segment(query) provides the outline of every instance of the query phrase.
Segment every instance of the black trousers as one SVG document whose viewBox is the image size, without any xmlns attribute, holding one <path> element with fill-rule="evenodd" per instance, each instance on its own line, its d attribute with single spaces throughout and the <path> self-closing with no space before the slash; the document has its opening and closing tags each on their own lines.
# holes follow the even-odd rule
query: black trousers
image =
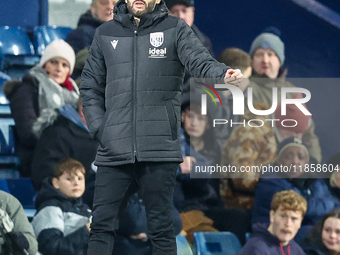
<svg viewBox="0 0 340 255">
<path fill-rule="evenodd" d="M 135 162 L 137 163 L 111 167 L 98 167 L 96 179 L 93 207 L 93 219 L 92 219 L 90 240 L 87 255 L 95 255 L 99 254 L 106 255 L 111 255 L 114 243 L 115 231 L 118 227 L 120 213 L 125 207 L 129 197 L 140 188 L 144 202 L 147 216 L 148 233 L 153 247 L 153 255 L 176 255 L 177 253 L 175 236 L 172 221 L 173 199 L 176 171 L 179 163 L 167 162 L 158 163 L 150 162 Z"/>
</svg>

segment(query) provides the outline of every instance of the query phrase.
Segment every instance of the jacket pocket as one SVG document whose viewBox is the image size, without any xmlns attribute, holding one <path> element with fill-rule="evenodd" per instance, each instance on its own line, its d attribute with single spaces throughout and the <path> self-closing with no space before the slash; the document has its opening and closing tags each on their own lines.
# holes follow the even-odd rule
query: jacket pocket
<svg viewBox="0 0 340 255">
<path fill-rule="evenodd" d="M 166 108 L 170 125 L 172 138 L 174 140 L 178 139 L 177 138 L 177 120 L 175 112 L 174 107 L 171 101 L 166 101 Z"/>
<path fill-rule="evenodd" d="M 106 126 L 109 114 L 109 113 L 110 112 L 106 111 L 103 118 L 101 123 L 98 129 L 97 135 L 96 137 L 98 141 L 102 144 L 103 140 L 103 136 L 104 130 Z"/>
</svg>

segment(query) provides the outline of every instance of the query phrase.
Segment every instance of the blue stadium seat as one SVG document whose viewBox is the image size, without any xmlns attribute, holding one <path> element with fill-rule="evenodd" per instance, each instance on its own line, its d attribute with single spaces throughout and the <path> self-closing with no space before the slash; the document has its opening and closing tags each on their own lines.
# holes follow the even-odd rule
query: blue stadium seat
<svg viewBox="0 0 340 255">
<path fill-rule="evenodd" d="M 3 93 L 2 88 L 3 82 L 11 79 L 7 74 L 0 72 L 0 178 L 14 178 L 18 176 L 18 169 L 17 169 L 20 165 L 20 161 L 15 149 L 15 143 L 14 128 L 15 122 L 11 115 L 11 111 L 10 107 L 9 102 Z"/>
<path fill-rule="evenodd" d="M 3 178 L 11 178 L 17 176 L 18 168 L 20 165 L 20 161 L 19 157 L 16 152 L 15 145 L 14 127 L 15 123 L 13 119 L 9 116 L 2 116 L 0 115 L 0 169 L 6 172 L 1 172 L 0 176 Z M 8 171 L 12 170 L 13 172 Z"/>
<path fill-rule="evenodd" d="M 177 250 L 177 255 L 193 255 L 192 250 L 188 241 L 185 236 L 181 235 L 183 234 L 179 234 L 176 236 Z"/>
<path fill-rule="evenodd" d="M 25 209 L 35 209 L 35 204 L 36 192 L 33 187 L 31 178 L 16 178 L 12 179 L 7 179 L 7 182 L 8 188 L 11 194 L 17 198 Z"/>
<path fill-rule="evenodd" d="M 28 70 L 39 62 L 40 57 L 35 55 L 33 45 L 25 31 L 19 27 L 2 26 L 0 29 L 0 70 L 9 75 L 10 77 L 20 79 Z"/>
<path fill-rule="evenodd" d="M 7 180 L 5 179 L 0 179 L 0 190 L 4 191 L 8 193 L 10 193 L 9 186 L 8 188 Z"/>
<path fill-rule="evenodd" d="M 36 212 L 35 205 L 36 192 L 33 187 L 31 178 L 23 178 L 17 177 L 19 178 L 0 179 L 0 190 L 2 190 L 11 194 L 19 200 L 23 207 L 26 215 L 30 221 L 31 221 Z"/>
<path fill-rule="evenodd" d="M 249 232 L 248 231 L 245 235 L 245 242 L 248 242 L 249 241 L 251 237 L 251 233 Z"/>
<path fill-rule="evenodd" d="M 44 51 L 47 45 L 53 41 L 57 39 L 61 39 L 65 40 L 68 34 L 68 33 L 73 29 L 69 27 L 55 26 L 37 26 L 34 28 L 33 35 L 33 43 L 36 54 L 41 55 Z"/>
<path fill-rule="evenodd" d="M 194 240 L 194 254 L 197 255 L 236 255 L 242 248 L 240 243 L 236 235 L 230 232 L 196 232 L 193 234 Z"/>
<path fill-rule="evenodd" d="M 4 94 L 2 90 L 2 86 L 5 81 L 11 80 L 11 77 L 6 74 L 2 72 L 0 72 L 0 106 L 7 105 L 9 104 L 9 102 Z M 1 109 L 0 111 L 1 113 Z"/>
<path fill-rule="evenodd" d="M 48 0 L 29 0 L 31 1 L 23 0 L 2 0 L 0 3 L 0 8 L 1 12 L 0 19 L 0 25 L 2 26 L 6 25 L 11 26 L 16 26 L 33 27 L 39 25 L 48 25 Z"/>
<path fill-rule="evenodd" d="M 3 133 L 1 129 L 0 131 L 0 155 L 2 155 L 7 154 L 8 150 L 8 147 Z"/>
</svg>

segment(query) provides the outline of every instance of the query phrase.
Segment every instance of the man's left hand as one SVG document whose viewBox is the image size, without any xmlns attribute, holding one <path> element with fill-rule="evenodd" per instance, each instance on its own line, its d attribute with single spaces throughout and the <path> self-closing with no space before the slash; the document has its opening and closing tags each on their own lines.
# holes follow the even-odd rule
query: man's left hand
<svg viewBox="0 0 340 255">
<path fill-rule="evenodd" d="M 226 84 L 230 84 L 233 85 L 238 86 L 242 80 L 243 75 L 240 69 L 228 69 L 225 75 L 224 81 Z"/>
</svg>

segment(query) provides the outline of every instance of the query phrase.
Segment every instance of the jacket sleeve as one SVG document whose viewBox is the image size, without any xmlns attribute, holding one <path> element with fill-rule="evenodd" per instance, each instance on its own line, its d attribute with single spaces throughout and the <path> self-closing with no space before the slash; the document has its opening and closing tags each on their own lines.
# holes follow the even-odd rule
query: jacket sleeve
<svg viewBox="0 0 340 255">
<path fill-rule="evenodd" d="M 227 69 L 231 68 L 224 64 L 220 63 L 212 57 L 207 49 L 200 41 L 196 36 L 190 27 L 186 24 L 184 20 L 179 19 L 177 26 L 177 53 L 180 60 L 193 77 L 198 78 L 219 78 L 218 83 L 224 83 L 223 79 L 227 70 Z"/>
<path fill-rule="evenodd" d="M 81 50 L 87 47 L 90 47 L 91 44 L 93 39 L 89 31 L 86 31 L 86 28 L 79 28 L 78 26 L 78 28 L 72 31 L 68 34 L 66 39 L 65 41 L 70 44 L 70 46 L 74 49 L 75 53 L 77 53 Z"/>
<path fill-rule="evenodd" d="M 54 128 L 53 126 L 44 130 L 43 134 L 37 143 L 34 153 L 32 161 L 32 180 L 34 188 L 37 190 L 41 189 L 42 182 L 45 178 L 54 175 L 54 167 L 60 160 L 68 157 L 73 154 L 69 151 L 72 146 L 70 146 L 69 142 L 65 140 L 64 133 L 62 128 Z"/>
<path fill-rule="evenodd" d="M 82 74 L 82 82 L 80 87 L 80 91 L 83 103 L 83 112 L 85 116 L 90 133 L 93 138 L 96 138 L 97 134 L 102 123 L 105 112 L 105 97 L 106 75 L 106 68 L 103 54 L 99 44 L 99 36 L 97 31 L 95 36 L 88 55 Z"/>
<path fill-rule="evenodd" d="M 258 240 L 259 239 L 250 239 L 237 255 L 266 255 L 270 253 L 267 251 L 266 250 L 266 246 L 263 242 Z"/>
<path fill-rule="evenodd" d="M 29 246 L 28 251 L 30 255 L 35 255 L 38 250 L 38 243 L 32 228 L 29 222 L 22 206 L 18 200 L 14 197 L 11 195 L 6 193 L 6 197 L 7 202 L 6 203 L 7 207 L 6 210 L 7 212 L 14 224 L 14 227 L 13 232 L 20 234 L 18 233 L 20 233 L 25 237 L 28 242 Z"/>
<path fill-rule="evenodd" d="M 61 231 L 57 229 L 52 229 L 54 228 L 43 230 L 38 237 L 39 250 L 42 254 L 57 255 L 61 254 L 65 255 L 69 255 L 80 254 L 77 251 L 86 249 L 86 245 L 88 242 L 89 236 L 89 232 L 85 226 L 72 234 L 65 237 Z"/>
<path fill-rule="evenodd" d="M 306 198 L 307 202 L 307 212 L 304 218 L 311 220 L 314 225 L 324 214 L 329 212 L 334 209 L 340 207 L 340 201 L 332 195 L 326 184 L 325 184 L 323 180 L 319 179 L 311 187 L 309 194 L 301 194 Z"/>
<path fill-rule="evenodd" d="M 33 84 L 25 84 L 17 84 L 10 97 L 10 101 L 11 113 L 13 118 L 15 122 L 15 126 L 20 143 L 27 148 L 34 148 L 36 143 L 37 139 L 33 132 L 33 123 L 37 120 L 38 116 L 36 109 L 38 109 L 38 96 L 37 91 Z"/>
<path fill-rule="evenodd" d="M 64 224 L 64 219 L 62 210 L 58 207 L 52 206 L 47 206 L 40 210 L 34 217 L 32 223 L 33 226 L 38 239 L 39 250 L 42 254 L 57 255 L 61 254 L 66 255 L 70 255 L 79 254 L 79 251 L 86 249 L 89 237 L 89 232 L 86 228 L 85 223 L 81 226 L 72 225 L 74 231 L 66 235 L 65 230 L 70 227 Z M 76 224 L 79 225 L 80 221 Z"/>
</svg>

